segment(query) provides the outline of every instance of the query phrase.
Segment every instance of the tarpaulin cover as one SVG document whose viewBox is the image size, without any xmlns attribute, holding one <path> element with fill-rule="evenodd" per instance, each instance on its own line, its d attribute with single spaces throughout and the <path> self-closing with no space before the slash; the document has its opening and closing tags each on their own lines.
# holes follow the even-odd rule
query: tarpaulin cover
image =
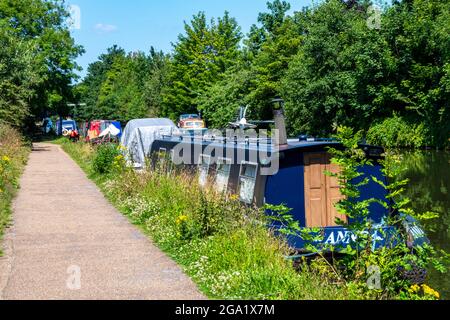
<svg viewBox="0 0 450 320">
<path fill-rule="evenodd" d="M 121 138 L 122 134 L 122 127 L 120 122 L 118 121 L 112 121 L 112 124 L 119 130 L 119 134 L 116 136 L 119 138 Z"/>
<path fill-rule="evenodd" d="M 99 120 L 95 121 L 92 121 L 89 128 L 88 133 L 88 139 L 90 140 L 94 140 L 98 138 L 101 138 L 105 136 L 110 134 L 112 136 L 120 138 L 121 136 L 122 131 L 121 130 L 121 126 L 120 122 L 116 121 L 106 120 Z"/>
<path fill-rule="evenodd" d="M 89 140 L 93 140 L 99 137 L 100 132 L 101 128 L 101 121 L 93 121 L 90 123 L 90 127 L 88 131 L 88 136 Z"/>
<path fill-rule="evenodd" d="M 139 119 L 130 121 L 127 125 L 123 132 L 121 140 L 121 145 L 127 149 L 129 160 L 136 166 L 144 167 L 145 163 L 145 158 L 149 154 L 152 145 L 155 140 L 162 137 L 162 135 L 169 135 L 177 133 L 179 131 L 175 124 L 170 119 L 160 118 L 155 119 Z"/>
<path fill-rule="evenodd" d="M 63 120 L 62 122 L 62 126 L 61 128 L 61 123 L 59 119 L 56 123 L 56 129 L 57 135 L 62 135 L 62 131 L 66 130 L 68 131 L 77 130 L 77 125 L 75 121 L 73 120 Z"/>
<path fill-rule="evenodd" d="M 106 129 L 102 131 L 102 132 L 99 136 L 99 138 L 101 138 L 109 135 L 113 137 L 117 137 L 120 133 L 120 131 L 114 124 L 110 124 Z"/>
</svg>

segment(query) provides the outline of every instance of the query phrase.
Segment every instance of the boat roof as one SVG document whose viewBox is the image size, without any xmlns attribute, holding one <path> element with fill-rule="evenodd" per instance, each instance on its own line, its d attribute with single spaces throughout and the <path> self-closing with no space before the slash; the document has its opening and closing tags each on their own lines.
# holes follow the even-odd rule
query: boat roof
<svg viewBox="0 0 450 320">
<path fill-rule="evenodd" d="M 289 139 L 287 145 L 280 145 L 276 146 L 271 139 L 252 138 L 248 139 L 238 138 L 240 139 L 210 137 L 198 135 L 172 135 L 168 136 L 164 136 L 160 139 L 156 140 L 177 143 L 182 143 L 201 144 L 216 147 L 234 147 L 243 148 L 251 150 L 256 150 L 260 149 L 276 151 L 296 150 L 297 149 L 323 148 L 341 145 L 338 141 L 330 139 L 310 139 L 306 141 L 302 141 L 299 139 Z"/>
<path fill-rule="evenodd" d="M 332 139 L 323 139 L 317 138 L 304 140 L 300 138 L 296 139 L 289 139 L 287 145 L 275 145 L 270 139 L 242 139 L 238 140 L 231 138 L 209 138 L 199 135 L 195 136 L 177 135 L 179 136 L 173 135 L 166 136 L 164 135 L 153 142 L 180 144 L 180 143 L 201 145 L 216 149 L 225 148 L 236 148 L 250 151 L 274 153 L 285 152 L 299 152 L 303 153 L 310 152 L 320 152 L 327 151 L 327 148 L 338 148 L 343 147 L 341 143 Z M 375 160 L 383 158 L 384 148 L 361 143 L 359 146 L 366 153 L 367 157 Z"/>
</svg>

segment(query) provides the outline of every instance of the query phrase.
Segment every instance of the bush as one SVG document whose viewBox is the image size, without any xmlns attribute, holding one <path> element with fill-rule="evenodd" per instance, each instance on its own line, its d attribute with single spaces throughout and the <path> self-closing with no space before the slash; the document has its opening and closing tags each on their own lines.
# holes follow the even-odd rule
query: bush
<svg viewBox="0 0 450 320">
<path fill-rule="evenodd" d="M 93 159 L 92 166 L 94 172 L 100 174 L 108 174 L 114 171 L 117 167 L 117 162 L 121 160 L 122 155 L 120 150 L 117 145 L 111 144 L 106 144 L 98 147 L 97 151 Z"/>
<path fill-rule="evenodd" d="M 410 148 L 420 148 L 426 146 L 429 142 L 428 135 L 426 130 L 424 124 L 411 124 L 401 117 L 395 115 L 394 117 L 387 119 L 380 123 L 373 125 L 369 130 L 367 134 L 367 139 L 368 143 L 389 148 L 399 148 L 403 147 Z"/>
</svg>

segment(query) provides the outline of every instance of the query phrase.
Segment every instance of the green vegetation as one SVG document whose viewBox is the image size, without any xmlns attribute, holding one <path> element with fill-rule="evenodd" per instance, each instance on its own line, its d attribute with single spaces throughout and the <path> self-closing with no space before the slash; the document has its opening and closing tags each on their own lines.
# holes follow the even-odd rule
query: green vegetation
<svg viewBox="0 0 450 320">
<path fill-rule="evenodd" d="M 191 22 L 185 24 L 185 32 L 179 36 L 172 54 L 155 53 L 153 48 L 149 55 L 140 52 L 127 54 L 115 46 L 89 67 L 88 76 L 77 88 L 80 101 L 87 103 L 87 108 L 78 114 L 81 118 L 114 117 L 123 121 L 146 116 L 165 116 L 175 120 L 180 113 L 201 112 L 211 128 L 220 128 L 234 121 L 239 105 L 251 105 L 249 118 L 267 120 L 271 118 L 270 100 L 279 95 L 285 99 L 290 134 L 308 134 L 318 136 L 331 136 L 338 126 L 346 125 L 365 132 L 372 141 L 390 147 L 448 146 L 450 134 L 450 42 L 449 37 L 450 3 L 446 1 L 426 0 L 396 1 L 381 8 L 379 14 L 370 7 L 370 1 L 325 0 L 288 16 L 290 3 L 280 0 L 268 2 L 268 12 L 260 13 L 258 21 L 244 37 L 235 20 L 227 13 L 221 18 L 208 20 L 204 12 L 195 15 Z M 398 133 L 392 130 L 391 125 L 402 130 Z M 411 133 L 403 129 L 407 126 L 413 129 Z"/>
<path fill-rule="evenodd" d="M 333 261 L 334 268 L 343 277 L 353 279 L 352 285 L 359 287 L 362 293 L 372 298 L 380 299 L 397 297 L 399 292 L 402 299 L 421 299 L 440 298 L 439 294 L 426 285 L 411 287 L 411 281 L 404 275 L 417 268 L 426 269 L 432 266 L 439 272 L 445 273 L 446 269 L 443 263 L 447 255 L 444 251 L 436 250 L 431 244 L 425 244 L 411 248 L 405 241 L 392 246 L 377 250 L 373 248 L 373 238 L 371 234 L 367 234 L 366 230 L 374 230 L 373 222 L 369 217 L 371 211 L 376 204 L 390 211 L 386 222 L 391 225 L 401 226 L 406 220 L 407 216 L 412 217 L 421 222 L 434 220 L 437 216 L 433 212 L 418 213 L 411 208 L 411 199 L 405 196 L 405 189 L 409 183 L 409 179 L 399 179 L 402 172 L 399 158 L 387 151 L 385 159 L 381 161 L 383 175 L 390 183 L 388 184 L 372 176 L 363 178 L 363 174 L 358 170 L 360 166 L 374 166 L 373 161 L 367 159 L 364 151 L 359 148 L 358 144 L 362 137 L 362 131 L 355 134 L 352 129 L 345 127 L 339 127 L 337 137 L 345 147 L 345 150 L 329 149 L 333 157 L 331 161 L 342 169 L 337 173 L 327 173 L 332 177 L 337 178 L 342 194 L 346 197 L 335 205 L 340 214 L 354 221 L 349 224 L 343 221 L 338 221 L 338 225 L 345 225 L 354 234 L 358 237 L 358 248 L 347 247 L 343 252 L 347 255 L 342 259 Z M 387 191 L 386 200 L 371 198 L 361 201 L 353 201 L 361 195 L 361 189 L 368 184 L 371 180 Z M 375 266 L 380 274 L 380 287 L 376 290 L 368 288 L 365 272 L 369 266 Z M 409 239 L 405 229 L 399 228 L 397 232 L 404 239 Z"/>
<path fill-rule="evenodd" d="M 18 131 L 5 124 L 0 122 L 0 238 L 3 236 L 4 228 L 7 227 L 10 221 L 11 207 L 11 202 L 19 185 L 19 177 L 26 162 L 30 148 L 25 142 Z"/>
<path fill-rule="evenodd" d="M 47 111 L 56 113 L 64 116 L 70 113 L 66 104 L 72 100 L 72 81 L 75 77 L 74 71 L 77 67 L 74 61 L 77 56 L 83 52 L 82 48 L 76 45 L 70 35 L 66 20 L 68 15 L 64 2 L 58 1 L 34 0 L 1 0 L 0 5 L 0 119 L 17 127 L 21 127 L 25 124 L 33 125 L 35 119 Z"/>
<path fill-rule="evenodd" d="M 374 125 L 371 127 L 367 134 L 367 140 L 369 144 L 384 146 L 391 149 L 400 147 L 409 148 L 419 148 L 431 145 L 430 136 L 425 128 L 424 124 L 420 124 L 418 125 L 412 122 L 406 122 L 403 118 L 396 116 L 388 118 L 382 122 Z"/>
<path fill-rule="evenodd" d="M 73 115 L 77 120 L 114 119 L 124 122 L 135 118 L 154 117 L 169 117 L 174 120 L 182 113 L 201 112 L 210 128 L 222 128 L 235 119 L 239 105 L 250 105 L 248 119 L 271 120 L 270 101 L 277 96 L 285 98 L 289 133 L 293 135 L 304 134 L 327 137 L 335 133 L 337 127 L 345 125 L 364 132 L 370 142 L 389 147 L 421 148 L 425 146 L 448 147 L 450 143 L 450 42 L 449 38 L 450 2 L 437 0 L 409 0 L 395 1 L 374 11 L 369 0 L 331 0 L 321 1 L 298 12 L 290 13 L 290 3 L 282 0 L 267 2 L 267 12 L 260 13 L 256 23 L 245 36 L 236 20 L 226 11 L 222 17 L 210 18 L 203 11 L 196 14 L 178 37 L 171 53 L 160 52 L 151 47 L 149 52 L 126 52 L 115 44 L 88 67 L 87 77 L 80 83 L 72 87 L 77 67 L 75 60 L 84 50 L 71 39 L 67 23 L 68 14 L 64 2 L 48 0 L 5 0 L 0 3 L 0 119 L 14 126 L 32 125 L 36 119 L 48 114 Z M 75 110 L 68 106 L 68 102 L 79 103 Z"/>
<path fill-rule="evenodd" d="M 358 193 L 348 182 L 359 175 L 354 169 L 359 155 L 351 153 L 356 140 L 364 137 L 371 143 L 393 148 L 398 147 L 418 148 L 426 146 L 449 147 L 450 139 L 450 2 L 438 0 L 403 0 L 384 6 L 378 14 L 372 10 L 368 0 L 325 0 L 301 11 L 290 14 L 290 3 L 276 0 L 267 3 L 268 11 L 259 14 L 257 22 L 245 36 L 235 20 L 226 12 L 222 17 L 210 19 L 203 11 L 195 15 L 179 36 L 170 55 L 151 48 L 149 53 L 127 52 L 115 45 L 89 66 L 86 78 L 76 86 L 72 85 L 78 67 L 74 61 L 84 50 L 71 39 L 67 23 L 68 13 L 63 0 L 1 0 L 0 7 L 0 234 L 9 221 L 10 205 L 28 150 L 16 128 L 32 127 L 37 119 L 49 114 L 74 115 L 77 120 L 116 119 L 124 122 L 136 118 L 165 116 L 174 120 L 182 113 L 201 112 L 211 128 L 221 128 L 234 119 L 239 105 L 251 105 L 249 119 L 271 119 L 270 100 L 278 95 L 285 99 L 290 134 L 331 135 L 344 125 L 362 133 L 338 136 L 348 145 L 349 154 L 334 150 L 335 160 L 344 170 L 338 177 L 345 195 L 351 198 Z M 83 143 L 70 143 L 63 139 L 58 142 L 98 184 L 114 204 L 182 266 L 206 294 L 213 298 L 280 299 L 433 298 L 437 294 L 429 287 L 411 287 L 397 275 L 397 267 L 425 266 L 429 261 L 441 269 L 439 262 L 429 258 L 435 253 L 430 247 L 413 256 L 407 247 L 373 252 L 367 244 L 362 250 L 349 249 L 347 258 L 337 262 L 321 258 L 308 265 L 301 263 L 299 273 L 283 257 L 290 252 L 285 244 L 266 229 L 267 218 L 262 210 L 242 206 L 233 195 L 228 197 L 200 189 L 190 176 L 179 172 L 176 179 L 157 172 L 136 173 L 126 168 L 124 158 L 114 144 L 95 148 Z M 368 209 L 375 199 L 356 203 L 346 200 L 337 207 L 345 216 L 361 218 L 363 222 L 353 227 L 355 234 L 371 227 L 367 217 Z M 383 281 L 389 284 L 381 291 L 367 291 L 364 281 L 367 264 L 380 265 Z M 388 187 L 393 199 L 400 195 L 407 181 L 399 180 Z M 399 198 L 395 209 L 411 215 L 408 198 Z M 272 207 L 276 211 L 288 216 L 288 208 Z M 81 103 L 77 109 L 70 110 L 69 102 Z M 437 224 L 436 231 L 446 232 Z M 430 213 L 418 217 L 431 217 Z"/>
<path fill-rule="evenodd" d="M 95 156 L 92 161 L 92 168 L 95 173 L 100 174 L 108 174 L 112 172 L 116 169 L 117 165 L 117 160 L 121 160 L 123 157 L 120 150 L 117 147 L 117 145 L 112 144 L 98 145 Z"/>
<path fill-rule="evenodd" d="M 267 2 L 267 12 L 260 13 L 256 23 L 245 36 L 236 20 L 226 11 L 222 17 L 210 18 L 202 11 L 185 24 L 185 31 L 178 36 L 171 53 L 160 52 L 151 47 L 149 52 L 126 52 L 115 44 L 89 66 L 86 78 L 76 86 L 72 85 L 78 67 L 74 61 L 84 50 L 70 37 L 67 9 L 63 1 L 43 0 L 2 0 L 0 6 L 0 119 L 16 127 L 32 126 L 35 120 L 51 114 L 72 115 L 78 120 L 115 119 L 125 122 L 131 119 L 147 117 L 169 117 L 175 120 L 181 113 L 202 112 L 210 128 L 220 128 L 235 120 L 239 105 L 251 105 L 249 118 L 267 120 L 272 117 L 269 101 L 278 95 L 285 99 L 290 135 L 305 134 L 330 137 L 342 124 L 363 131 L 370 141 L 389 147 L 447 147 L 450 142 L 450 42 L 449 38 L 450 2 L 437 0 L 409 0 L 395 1 L 374 11 L 369 0 L 323 0 L 298 12 L 290 13 L 290 3 L 282 0 Z M 75 110 L 68 106 L 69 102 L 80 103 Z M 414 130 L 408 133 L 407 126 Z"/>
</svg>

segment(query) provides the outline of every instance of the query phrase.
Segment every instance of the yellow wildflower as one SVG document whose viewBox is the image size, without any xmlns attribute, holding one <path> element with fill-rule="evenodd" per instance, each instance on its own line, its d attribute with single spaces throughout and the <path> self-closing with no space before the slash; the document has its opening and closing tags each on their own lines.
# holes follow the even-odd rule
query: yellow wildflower
<svg viewBox="0 0 450 320">
<path fill-rule="evenodd" d="M 240 196 L 239 198 L 239 195 L 233 194 L 234 195 L 230 195 L 230 199 L 231 201 L 235 201 L 239 200 Z"/>
<path fill-rule="evenodd" d="M 182 215 L 178 217 L 176 223 L 179 225 L 187 221 L 188 221 L 189 217 L 186 215 Z"/>
<path fill-rule="evenodd" d="M 2 157 L 2 159 L 3 161 L 8 163 L 9 162 L 11 161 L 9 157 L 5 155 L 5 156 Z"/>
<path fill-rule="evenodd" d="M 425 285 L 422 285 L 423 290 L 425 295 L 435 297 L 433 298 L 440 299 L 440 295 L 439 292 L 436 291 L 430 287 L 424 284 Z"/>
<path fill-rule="evenodd" d="M 420 286 L 416 285 L 415 285 L 411 286 L 411 287 L 409 291 L 412 293 L 418 293 L 420 290 Z"/>
</svg>

